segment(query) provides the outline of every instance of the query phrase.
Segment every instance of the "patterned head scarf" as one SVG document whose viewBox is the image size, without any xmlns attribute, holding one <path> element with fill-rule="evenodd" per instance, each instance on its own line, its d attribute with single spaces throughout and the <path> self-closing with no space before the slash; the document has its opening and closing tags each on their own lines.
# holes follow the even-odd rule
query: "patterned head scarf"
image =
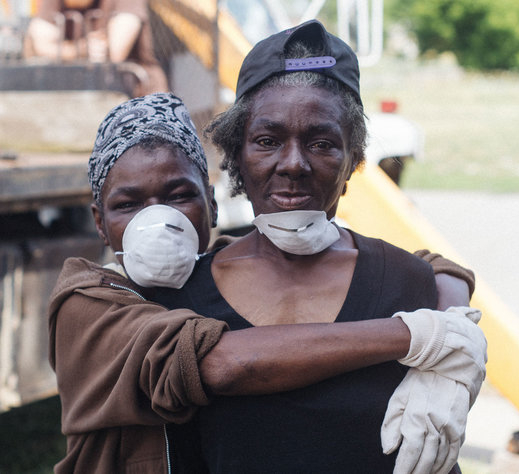
<svg viewBox="0 0 519 474">
<path fill-rule="evenodd" d="M 160 137 L 177 146 L 200 170 L 204 176 L 208 175 L 206 158 L 194 125 L 183 102 L 177 97 L 170 93 L 157 93 L 132 99 L 117 106 L 110 111 L 99 127 L 88 167 L 88 176 L 95 201 L 99 203 L 102 188 L 109 171 L 122 154 L 130 148 L 150 137 Z"/>
</svg>

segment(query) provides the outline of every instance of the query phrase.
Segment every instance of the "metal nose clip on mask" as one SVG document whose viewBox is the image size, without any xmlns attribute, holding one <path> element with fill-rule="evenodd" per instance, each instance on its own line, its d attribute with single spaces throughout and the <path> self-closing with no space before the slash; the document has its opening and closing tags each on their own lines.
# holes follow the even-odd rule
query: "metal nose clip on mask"
<svg viewBox="0 0 519 474">
<path fill-rule="evenodd" d="M 199 241 L 197 231 L 187 217 L 177 209 L 164 205 L 151 205 L 138 212 L 128 224 L 124 232 L 122 242 L 123 252 L 116 252 L 117 255 L 123 255 L 123 261 L 126 272 L 133 281 L 143 287 L 151 287 L 155 286 L 177 288 L 181 288 L 185 283 L 191 274 L 198 256 Z"/>
<path fill-rule="evenodd" d="M 311 255 L 323 251 L 339 239 L 340 235 L 336 226 L 326 218 L 326 213 L 322 211 L 300 210 L 258 215 L 253 221 L 259 232 L 263 234 L 277 247 L 285 252 L 297 255 Z"/>
</svg>

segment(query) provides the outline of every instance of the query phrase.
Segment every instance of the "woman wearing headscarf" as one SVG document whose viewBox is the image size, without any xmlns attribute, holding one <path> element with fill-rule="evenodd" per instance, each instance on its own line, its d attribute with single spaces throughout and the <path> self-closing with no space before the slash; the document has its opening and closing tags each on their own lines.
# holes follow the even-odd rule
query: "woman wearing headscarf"
<svg viewBox="0 0 519 474">
<path fill-rule="evenodd" d="M 100 237 L 118 256 L 119 262 L 103 267 L 78 257 L 66 261 L 50 301 L 49 320 L 51 365 L 56 372 L 62 407 L 62 429 L 67 438 L 67 456 L 56 467 L 56 472 L 175 472 L 185 456 L 193 463 L 194 445 L 180 451 L 178 443 L 169 443 L 172 428 L 191 419 L 198 407 L 207 405 L 214 394 L 256 394 L 295 389 L 356 368 L 404 357 L 409 351 L 410 339 L 407 327 L 399 318 L 339 324 L 273 326 L 227 332 L 226 322 L 203 317 L 188 309 L 169 310 L 148 300 L 157 285 L 182 286 L 192 270 L 196 254 L 203 253 L 208 245 L 210 230 L 216 223 L 216 205 L 208 179 L 205 155 L 187 111 L 181 101 L 171 94 L 155 94 L 128 101 L 114 108 L 101 123 L 89 164 L 89 177 L 94 197 L 93 212 Z M 175 255 L 186 255 L 179 266 L 170 249 Z M 426 335 L 418 346 L 425 347 L 431 339 Z M 435 319 L 443 322 L 444 313 L 437 312 Z"/>
</svg>

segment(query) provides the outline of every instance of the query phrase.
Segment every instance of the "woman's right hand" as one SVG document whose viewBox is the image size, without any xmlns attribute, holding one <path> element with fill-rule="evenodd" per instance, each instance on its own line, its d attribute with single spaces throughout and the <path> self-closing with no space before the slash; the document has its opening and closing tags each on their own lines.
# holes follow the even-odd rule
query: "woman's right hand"
<svg viewBox="0 0 519 474">
<path fill-rule="evenodd" d="M 476 325 L 481 316 L 481 311 L 467 307 L 451 307 L 444 312 L 427 309 L 420 309 L 411 313 L 399 312 L 392 317 L 399 317 L 407 326 L 411 335 L 410 349 L 407 355 L 398 362 L 411 367 L 415 367 L 421 370 L 431 370 L 441 375 L 465 384 L 470 393 L 470 405 L 472 406 L 479 391 L 486 374 L 485 365 L 487 361 L 487 342 L 482 330 Z"/>
</svg>

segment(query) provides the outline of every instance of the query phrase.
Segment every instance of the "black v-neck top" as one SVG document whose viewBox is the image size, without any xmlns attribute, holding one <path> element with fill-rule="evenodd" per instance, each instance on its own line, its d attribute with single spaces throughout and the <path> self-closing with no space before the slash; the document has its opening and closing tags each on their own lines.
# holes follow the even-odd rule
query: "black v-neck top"
<svg viewBox="0 0 519 474">
<path fill-rule="evenodd" d="M 392 473 L 396 455 L 383 455 L 380 440 L 380 429 L 389 398 L 404 376 L 406 369 L 395 361 L 350 372 L 299 390 L 264 396 L 218 397 L 207 407 L 201 408 L 196 421 L 203 458 L 211 473 Z M 367 238 L 351 231 L 359 252 L 355 269 L 347 297 L 335 322 L 351 321 L 390 317 L 399 310 L 410 311 L 423 307 L 436 308 L 437 292 L 432 267 L 420 259 L 381 240 Z M 234 311 L 220 294 L 211 273 L 212 253 L 202 258 L 194 274 L 182 290 L 161 289 L 157 294 L 156 301 L 170 308 L 186 307 L 206 316 L 226 321 L 232 330 L 253 327 L 250 323 Z"/>
</svg>

